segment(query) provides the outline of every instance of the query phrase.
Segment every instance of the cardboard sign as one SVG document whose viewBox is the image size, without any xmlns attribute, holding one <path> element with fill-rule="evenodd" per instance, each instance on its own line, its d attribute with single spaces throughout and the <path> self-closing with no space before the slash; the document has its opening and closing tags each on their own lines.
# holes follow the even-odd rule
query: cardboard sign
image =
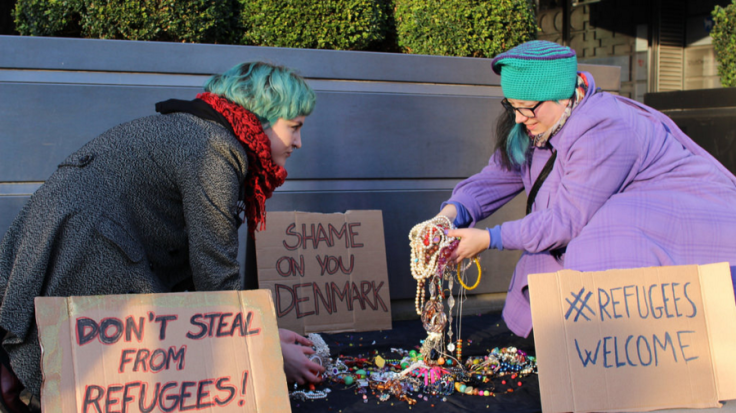
<svg viewBox="0 0 736 413">
<path fill-rule="evenodd" d="M 642 411 L 669 408 L 703 408 L 720 406 L 718 400 L 736 399 L 736 308 L 729 264 L 723 263 L 700 266 L 660 267 L 585 273 L 567 270 L 549 274 L 529 275 L 529 288 L 539 373 L 543 412 Z"/>
<path fill-rule="evenodd" d="M 261 290 L 248 292 L 223 292 L 71 297 L 40 297 L 35 299 L 36 315 L 42 351 L 42 368 L 44 379 L 42 390 L 42 408 L 44 412 L 81 413 L 126 412 L 180 412 L 192 410 L 216 413 L 237 412 L 289 412 L 290 408 L 277 327 L 270 292 Z"/>
<path fill-rule="evenodd" d="M 315 332 L 363 331 L 391 329 L 391 314 L 382 213 L 376 209 L 329 214 L 294 212 L 269 212 L 267 230 L 256 233 L 256 248 L 259 286 L 271 290 L 273 294 L 279 326 L 304 334 Z"/>
</svg>

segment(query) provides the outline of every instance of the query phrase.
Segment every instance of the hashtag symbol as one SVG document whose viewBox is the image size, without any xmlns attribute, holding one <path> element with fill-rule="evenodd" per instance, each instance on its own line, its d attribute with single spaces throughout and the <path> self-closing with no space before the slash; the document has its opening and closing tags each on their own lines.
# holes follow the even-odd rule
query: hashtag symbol
<svg viewBox="0 0 736 413">
<path fill-rule="evenodd" d="M 566 298 L 566 302 L 570 305 L 565 315 L 566 321 L 570 316 L 572 314 L 573 310 L 577 310 L 574 320 L 576 323 L 581 315 L 583 317 L 590 322 L 590 319 L 583 311 L 587 308 L 593 316 L 595 313 L 591 307 L 587 303 L 589 299 L 592 295 L 592 292 L 588 292 L 584 299 L 582 298 L 585 293 L 585 289 L 583 286 L 577 295 L 573 292 L 570 293 L 574 297 L 574 301 L 572 301 L 568 298 Z"/>
</svg>

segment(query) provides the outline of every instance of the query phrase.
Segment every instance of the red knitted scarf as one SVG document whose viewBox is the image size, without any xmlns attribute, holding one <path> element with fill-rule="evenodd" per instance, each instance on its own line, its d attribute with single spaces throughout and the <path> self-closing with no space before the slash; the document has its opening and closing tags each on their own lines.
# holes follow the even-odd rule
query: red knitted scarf
<svg viewBox="0 0 736 413">
<path fill-rule="evenodd" d="M 266 229 L 266 218 L 265 201 L 272 196 L 273 191 L 284 183 L 288 172 L 282 167 L 274 163 L 272 159 L 270 138 L 266 135 L 258 118 L 251 112 L 236 104 L 231 102 L 224 98 L 208 92 L 197 94 L 197 99 L 203 100 L 226 118 L 231 125 L 237 138 L 246 150 L 248 161 L 248 168 L 245 183 L 245 200 L 244 205 L 239 206 L 239 213 L 244 212 L 250 237 L 254 237 L 255 229 L 262 230 Z"/>
</svg>

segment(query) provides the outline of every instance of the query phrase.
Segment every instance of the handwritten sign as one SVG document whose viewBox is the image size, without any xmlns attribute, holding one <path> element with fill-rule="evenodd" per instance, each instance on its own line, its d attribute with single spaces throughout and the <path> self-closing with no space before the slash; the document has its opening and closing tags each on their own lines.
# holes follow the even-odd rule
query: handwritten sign
<svg viewBox="0 0 736 413">
<path fill-rule="evenodd" d="M 303 333 L 334 331 L 365 331 L 391 328 L 391 313 L 383 225 L 381 211 L 349 211 L 345 213 L 325 214 L 297 212 L 269 212 L 267 230 L 257 233 L 256 248 L 259 283 L 261 288 L 268 288 L 273 294 L 279 326 Z"/>
<path fill-rule="evenodd" d="M 42 410 L 46 412 L 78 413 L 137 412 L 180 412 L 192 410 L 217 413 L 271 411 L 287 413 L 290 409 L 277 328 L 270 292 L 261 290 L 249 292 L 223 292 L 73 297 L 36 297 L 36 311 L 43 356 Z"/>
<path fill-rule="evenodd" d="M 732 350 L 736 343 L 736 306 L 728 263 L 701 266 L 659 267 L 586 273 L 567 270 L 552 274 L 534 274 L 529 276 L 529 289 L 540 378 L 540 390 L 544 412 L 648 410 L 681 407 L 694 408 L 719 407 L 718 400 L 736 399 L 736 357 Z"/>
</svg>

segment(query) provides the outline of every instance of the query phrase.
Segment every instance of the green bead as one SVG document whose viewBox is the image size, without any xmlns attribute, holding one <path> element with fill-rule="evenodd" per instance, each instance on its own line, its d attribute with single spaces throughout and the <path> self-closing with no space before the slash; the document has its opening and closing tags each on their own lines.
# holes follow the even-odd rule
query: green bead
<svg viewBox="0 0 736 413">
<path fill-rule="evenodd" d="M 407 362 L 402 362 L 401 364 L 401 368 L 403 369 L 407 369 L 405 368 L 409 367 L 409 363 Z"/>
<path fill-rule="evenodd" d="M 414 350 L 411 350 L 409 353 L 410 357 L 415 358 L 416 358 L 418 353 Z"/>
<path fill-rule="evenodd" d="M 354 383 L 354 380 L 352 376 L 347 375 L 343 377 L 345 378 L 344 379 L 345 385 L 349 385 L 348 386 Z"/>
<path fill-rule="evenodd" d="M 365 378 L 367 375 L 365 371 L 366 370 L 361 369 L 356 372 L 356 374 L 361 378 Z"/>
</svg>

